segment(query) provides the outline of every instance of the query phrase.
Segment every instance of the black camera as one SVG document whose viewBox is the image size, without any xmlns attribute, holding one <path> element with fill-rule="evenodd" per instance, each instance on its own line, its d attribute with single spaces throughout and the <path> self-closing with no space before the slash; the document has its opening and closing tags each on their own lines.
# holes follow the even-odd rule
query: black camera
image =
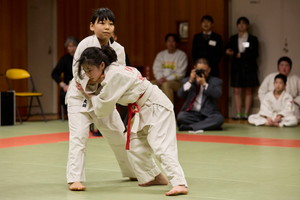
<svg viewBox="0 0 300 200">
<path fill-rule="evenodd" d="M 197 76 L 202 77 L 205 75 L 205 70 L 201 69 L 196 69 L 195 71 L 197 75 Z"/>
</svg>

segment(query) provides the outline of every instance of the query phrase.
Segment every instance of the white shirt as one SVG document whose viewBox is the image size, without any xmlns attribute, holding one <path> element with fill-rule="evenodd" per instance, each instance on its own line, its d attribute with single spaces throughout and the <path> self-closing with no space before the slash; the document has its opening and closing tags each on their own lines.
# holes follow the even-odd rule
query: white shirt
<svg viewBox="0 0 300 200">
<path fill-rule="evenodd" d="M 248 40 L 248 34 L 247 32 L 245 33 L 241 36 L 238 37 L 238 44 L 239 52 L 242 53 L 245 51 L 246 45 L 245 45 Z"/>
</svg>

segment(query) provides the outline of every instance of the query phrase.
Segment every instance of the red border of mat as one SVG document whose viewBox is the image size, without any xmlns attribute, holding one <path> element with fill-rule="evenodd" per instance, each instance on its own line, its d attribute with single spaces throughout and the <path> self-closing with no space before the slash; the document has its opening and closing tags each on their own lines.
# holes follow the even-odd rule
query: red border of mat
<svg viewBox="0 0 300 200">
<path fill-rule="evenodd" d="M 232 144 L 249 145 L 262 146 L 285 147 L 300 148 L 300 139 L 283 139 L 265 138 L 245 137 L 227 136 L 205 135 L 178 134 L 177 135 L 177 139 L 180 141 L 204 142 L 213 143 L 223 143 Z M 68 141 L 69 135 L 67 131 L 62 133 L 43 134 L 37 135 L 32 135 L 15 137 L 5 138 L 0 138 L 0 148 L 5 148 L 22 146 L 31 145 L 52 143 Z M 100 138 L 91 135 L 89 138 Z"/>
<path fill-rule="evenodd" d="M 300 140 L 298 139 L 282 139 L 266 138 L 246 137 L 226 136 L 205 135 L 193 135 L 181 134 L 177 134 L 177 139 L 181 141 L 205 142 L 216 143 L 221 143 L 236 144 L 247 145 L 264 146 L 285 147 L 287 147 L 300 148 Z"/>
<path fill-rule="evenodd" d="M 0 141 L 0 148 L 6 148 L 13 147 L 30 145 L 41 144 L 53 143 L 67 141 L 69 140 L 69 133 L 67 132 L 64 132 L 60 133 L 44 134 L 36 135 L 32 135 L 15 137 L 5 138 L 1 138 Z M 89 138 L 98 138 L 91 135 L 90 136 Z"/>
</svg>

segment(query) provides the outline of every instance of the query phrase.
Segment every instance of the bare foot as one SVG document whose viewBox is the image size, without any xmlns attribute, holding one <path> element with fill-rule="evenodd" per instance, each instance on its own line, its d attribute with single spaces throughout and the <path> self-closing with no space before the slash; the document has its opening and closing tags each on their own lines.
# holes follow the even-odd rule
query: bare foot
<svg viewBox="0 0 300 200">
<path fill-rule="evenodd" d="M 85 191 L 86 187 L 80 182 L 74 182 L 70 184 L 69 189 L 72 191 Z"/>
<path fill-rule="evenodd" d="M 180 195 L 184 195 L 188 194 L 188 188 L 187 190 L 186 186 L 178 185 L 180 186 L 174 186 L 170 191 L 165 193 L 166 196 L 173 196 Z"/>
<path fill-rule="evenodd" d="M 141 184 L 138 185 L 140 186 L 144 186 L 159 185 L 168 185 L 168 181 L 162 173 L 161 173 L 155 177 L 155 179 L 149 182 Z"/>
</svg>

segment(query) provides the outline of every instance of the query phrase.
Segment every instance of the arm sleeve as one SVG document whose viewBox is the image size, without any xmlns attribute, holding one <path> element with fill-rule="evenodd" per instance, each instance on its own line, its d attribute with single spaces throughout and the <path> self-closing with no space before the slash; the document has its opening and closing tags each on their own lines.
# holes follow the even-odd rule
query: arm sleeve
<svg viewBox="0 0 300 200">
<path fill-rule="evenodd" d="M 118 63 L 123 66 L 126 66 L 126 56 L 124 47 L 120 47 L 120 48 L 117 49 L 119 50 L 115 50 L 117 55 L 118 61 L 117 59 L 117 63 Z"/>
<path fill-rule="evenodd" d="M 228 43 L 225 48 L 225 51 L 228 49 L 234 50 L 233 51 L 234 54 L 232 55 L 226 55 L 231 59 L 235 58 L 238 52 L 237 39 L 238 41 L 237 35 L 232 35 L 234 36 L 231 36 Z"/>
<path fill-rule="evenodd" d="M 62 74 L 64 70 L 64 67 L 63 56 L 59 61 L 56 66 L 53 70 L 51 75 L 53 79 L 54 79 L 57 84 L 59 84 L 61 81 L 61 74 Z"/>
<path fill-rule="evenodd" d="M 100 95 L 94 96 L 91 98 L 92 102 L 96 116 L 102 118 L 107 116 L 112 113 L 115 108 L 115 106 L 118 101 L 128 89 L 132 86 L 134 79 L 127 76 L 122 76 L 122 74 L 118 73 L 112 73 L 108 75 L 106 75 L 106 76 L 102 83 L 102 88 L 99 94 Z"/>
<path fill-rule="evenodd" d="M 75 53 L 73 57 L 73 65 L 72 63 L 73 67 L 72 68 L 73 76 L 75 80 L 75 81 L 80 83 L 81 81 L 81 80 L 78 75 L 78 69 L 79 65 L 77 61 L 78 61 L 82 53 L 85 48 L 86 47 L 83 47 L 82 43 L 79 43 L 78 47 L 76 49 Z"/>
<path fill-rule="evenodd" d="M 192 85 L 189 81 L 187 82 L 183 85 L 183 91 L 185 91 L 185 92 L 189 90 L 191 87 Z"/>
<path fill-rule="evenodd" d="M 181 98 L 185 98 L 188 94 L 191 88 L 196 86 L 193 85 L 195 84 L 191 84 L 189 81 L 189 77 L 186 78 L 182 80 L 182 85 L 178 91 L 177 92 L 177 96 Z"/>
<path fill-rule="evenodd" d="M 300 79 L 297 75 L 296 84 L 297 95 L 298 96 L 294 97 L 294 101 L 298 104 L 299 107 L 300 105 Z"/>
<path fill-rule="evenodd" d="M 223 81 L 220 79 L 216 79 L 212 82 L 209 81 L 207 87 L 203 92 L 208 96 L 210 96 L 215 99 L 219 99 L 217 98 L 221 97 L 222 93 L 222 87 Z"/>
</svg>

